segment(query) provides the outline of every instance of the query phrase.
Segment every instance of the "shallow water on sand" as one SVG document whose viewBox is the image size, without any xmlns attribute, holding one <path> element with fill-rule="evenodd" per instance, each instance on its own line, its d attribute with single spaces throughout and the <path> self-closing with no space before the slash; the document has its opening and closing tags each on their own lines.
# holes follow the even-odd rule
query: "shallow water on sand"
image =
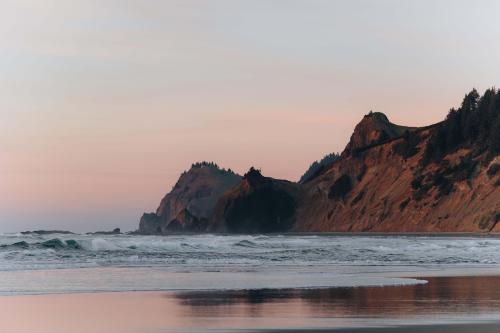
<svg viewBox="0 0 500 333">
<path fill-rule="evenodd" d="M 315 329 L 357 327 L 381 327 L 398 325 L 468 323 L 500 322 L 500 277 L 430 277 L 425 285 L 315 289 L 280 289 L 213 291 L 137 292 L 70 294 L 23 296 L 0 296 L 0 313 L 2 317 L 2 331 L 13 333 L 146 333 L 169 332 L 219 332 L 257 330 Z M 490 324 L 488 332 L 495 332 L 496 324 Z M 432 325 L 421 331 L 432 332 Z M 475 332 L 483 332 L 475 328 L 471 328 Z"/>
<path fill-rule="evenodd" d="M 500 239 L 493 237 L 464 236 L 460 237 L 317 235 L 242 235 L 232 236 L 210 235 L 154 237 L 122 235 L 39 235 L 5 234 L 0 236 L 0 330 L 12 333 L 140 333 L 218 331 L 255 329 L 326 328 L 413 324 L 500 322 L 500 278 L 493 275 L 500 275 Z"/>
</svg>

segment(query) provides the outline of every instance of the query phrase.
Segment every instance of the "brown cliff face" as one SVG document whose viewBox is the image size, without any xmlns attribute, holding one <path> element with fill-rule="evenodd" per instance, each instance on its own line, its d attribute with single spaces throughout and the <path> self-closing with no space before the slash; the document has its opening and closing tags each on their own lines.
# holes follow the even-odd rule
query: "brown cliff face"
<svg viewBox="0 0 500 333">
<path fill-rule="evenodd" d="M 474 90 L 465 96 L 460 108 L 451 110 L 444 122 L 421 128 L 393 125 L 383 113 L 369 113 L 356 127 L 350 140 L 342 154 L 318 166 L 300 184 L 265 177 L 252 168 L 241 181 L 240 176 L 203 177 L 197 172 L 183 176 L 172 192 L 164 198 L 156 214 L 145 214 L 141 220 L 141 231 L 147 233 L 164 233 L 170 230 L 252 233 L 295 231 L 300 232 L 500 232 L 500 133 L 500 91 L 489 89 L 482 97 Z M 199 177 L 207 181 L 194 181 Z"/>
<path fill-rule="evenodd" d="M 472 156 L 472 148 L 463 148 L 445 156 L 438 162 L 434 162 L 424 165 L 422 159 L 433 129 L 428 128 L 367 149 L 353 156 L 345 156 L 335 163 L 328 171 L 305 185 L 301 205 L 297 213 L 294 231 L 383 232 L 479 232 L 500 231 L 500 225 L 496 225 L 500 218 L 500 184 L 495 170 L 500 169 L 500 161 L 495 159 L 485 165 L 486 155 Z"/>
<path fill-rule="evenodd" d="M 147 213 L 142 216 L 139 228 L 139 233 L 150 234 L 161 234 L 173 232 L 200 232 L 205 230 L 208 221 L 219 198 L 228 190 L 236 185 L 241 181 L 241 177 L 229 170 L 220 169 L 217 165 L 210 163 L 203 162 L 194 164 L 189 171 L 183 173 L 172 190 L 161 201 L 156 213 Z"/>
<path fill-rule="evenodd" d="M 214 211 L 208 230 L 215 232 L 244 233 L 254 233 L 285 232 L 292 228 L 298 203 L 299 189 L 298 184 L 282 180 L 278 180 L 263 176 L 259 171 L 252 168 L 245 175 L 241 183 L 221 197 Z"/>
<path fill-rule="evenodd" d="M 401 137 L 405 131 L 411 131 L 416 128 L 402 126 L 391 123 L 383 113 L 377 112 L 371 112 L 364 116 L 361 122 L 357 124 L 351 137 L 342 155 L 343 156 L 349 156 L 354 154 L 359 150 L 367 147 L 385 142 L 395 138 Z"/>
<path fill-rule="evenodd" d="M 500 232 L 500 95 L 500 91 L 490 88 L 482 97 L 474 90 L 465 96 L 460 108 L 451 110 L 444 122 L 422 128 L 406 128 L 390 124 L 386 117 L 380 114 L 369 114 L 358 125 L 342 156 L 320 175 L 304 185 L 301 200 L 293 230 L 298 231 L 449 232 Z"/>
</svg>

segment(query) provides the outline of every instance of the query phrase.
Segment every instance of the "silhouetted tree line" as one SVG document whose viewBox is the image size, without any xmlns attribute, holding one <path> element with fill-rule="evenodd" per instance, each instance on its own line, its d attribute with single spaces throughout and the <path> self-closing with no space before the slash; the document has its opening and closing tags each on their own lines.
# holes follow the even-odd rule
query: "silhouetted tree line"
<svg viewBox="0 0 500 333">
<path fill-rule="evenodd" d="M 432 161 L 439 161 L 443 156 L 460 148 L 465 147 L 473 147 L 473 155 L 478 155 L 486 152 L 488 159 L 500 153 L 500 90 L 493 88 L 486 91 L 481 97 L 475 88 L 470 93 L 466 94 L 459 109 L 451 109 L 444 122 L 439 125 L 433 133 L 425 149 L 422 163 L 426 164 Z"/>
<path fill-rule="evenodd" d="M 331 153 L 323 157 L 320 161 L 316 161 L 312 163 L 308 169 L 302 176 L 298 182 L 302 183 L 306 182 L 316 177 L 320 172 L 324 170 L 324 168 L 330 165 L 338 159 L 340 158 L 340 154 L 335 153 Z"/>
<path fill-rule="evenodd" d="M 196 162 L 191 165 L 191 168 L 211 167 L 215 168 L 220 169 L 217 163 L 213 162 L 203 161 L 201 162 Z"/>
<path fill-rule="evenodd" d="M 394 144 L 393 149 L 394 152 L 399 155 L 406 159 L 411 157 L 418 153 L 419 149 L 417 147 L 421 140 L 421 138 L 418 134 L 413 131 L 405 130 L 402 136 L 402 140 Z"/>
<path fill-rule="evenodd" d="M 192 163 L 191 168 L 191 169 L 195 169 L 205 167 L 209 167 L 217 170 L 224 173 L 236 174 L 233 170 L 229 168 L 227 169 L 219 167 L 220 166 L 216 163 L 214 162 L 202 161 L 200 162 Z M 184 171 L 183 174 L 185 174 L 189 171 Z"/>
</svg>

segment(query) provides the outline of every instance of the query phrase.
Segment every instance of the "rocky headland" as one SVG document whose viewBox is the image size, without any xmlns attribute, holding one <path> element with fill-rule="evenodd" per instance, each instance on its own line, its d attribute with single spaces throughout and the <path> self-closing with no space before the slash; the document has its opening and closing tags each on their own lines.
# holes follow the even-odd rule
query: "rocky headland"
<svg viewBox="0 0 500 333">
<path fill-rule="evenodd" d="M 474 90 L 466 95 L 460 107 L 451 110 L 444 121 L 424 127 L 407 127 L 391 123 L 385 114 L 377 112 L 367 114 L 355 128 L 350 140 L 341 155 L 331 154 L 312 165 L 298 183 L 263 176 L 260 171 L 252 168 L 242 177 L 229 170 L 225 170 L 212 163 L 198 163 L 182 175 L 172 191 L 165 196 L 156 212 L 142 215 L 138 232 L 145 234 L 166 234 L 174 232 L 215 232 L 238 233 L 295 232 L 500 232 L 500 116 L 500 92 L 491 88 L 481 96 Z"/>
</svg>

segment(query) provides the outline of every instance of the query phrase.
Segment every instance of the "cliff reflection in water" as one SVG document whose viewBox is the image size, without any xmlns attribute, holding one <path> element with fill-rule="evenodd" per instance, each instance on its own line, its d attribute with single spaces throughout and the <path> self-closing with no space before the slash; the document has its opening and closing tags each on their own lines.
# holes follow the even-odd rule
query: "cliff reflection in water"
<svg viewBox="0 0 500 333">
<path fill-rule="evenodd" d="M 184 292 L 176 291 L 156 292 L 89 293 L 6 296 L 0 296 L 1 331 L 12 333 L 57 333 L 61 332 L 82 333 L 105 332 L 114 333 L 185 332 L 227 332 L 233 330 L 240 330 L 316 328 L 369 327 L 377 326 L 467 322 L 474 323 L 491 319 L 500 324 L 500 277 L 457 277 L 453 278 L 430 278 L 427 285 L 360 288 L 267 290 Z"/>
<path fill-rule="evenodd" d="M 329 318 L 336 317 L 367 317 L 394 318 L 420 316 L 427 317 L 448 315 L 453 316 L 471 315 L 475 313 L 500 315 L 500 277 L 440 277 L 426 278 L 429 284 L 397 287 L 370 287 L 319 289 L 304 289 L 224 291 L 186 292 L 175 294 L 182 306 L 189 308 L 193 317 L 289 317 L 294 318 L 303 317 Z"/>
</svg>

